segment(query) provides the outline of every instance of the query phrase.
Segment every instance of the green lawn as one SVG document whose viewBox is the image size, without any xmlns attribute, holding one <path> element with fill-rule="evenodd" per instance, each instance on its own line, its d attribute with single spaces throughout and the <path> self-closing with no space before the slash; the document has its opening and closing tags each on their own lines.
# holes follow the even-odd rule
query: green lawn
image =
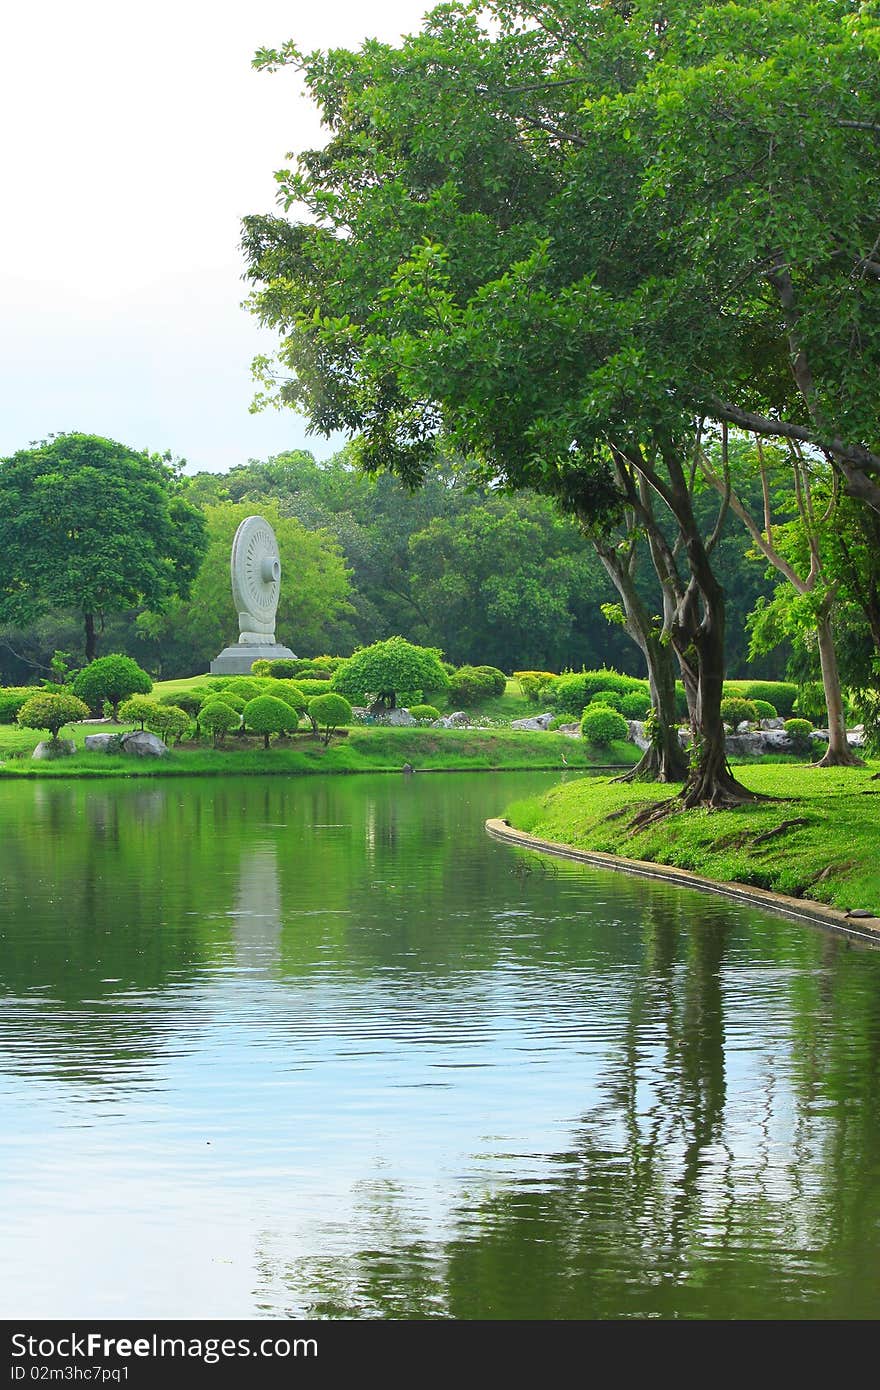
<svg viewBox="0 0 880 1390">
<path fill-rule="evenodd" d="M 503 812 L 512 826 L 541 838 L 577 847 L 680 867 L 720 881 L 732 881 L 828 903 L 843 909 L 862 908 L 880 914 L 880 782 L 871 777 L 879 769 L 876 763 L 864 769 L 821 769 L 805 764 L 750 764 L 737 768 L 737 775 L 750 789 L 779 799 L 726 811 L 695 810 L 671 814 L 645 829 L 632 831 L 631 820 L 648 801 L 674 796 L 674 789 L 641 784 L 617 784 L 604 778 L 577 779 L 553 788 L 542 797 L 512 805 Z M 771 834 L 790 820 L 797 823 Z"/>
</svg>

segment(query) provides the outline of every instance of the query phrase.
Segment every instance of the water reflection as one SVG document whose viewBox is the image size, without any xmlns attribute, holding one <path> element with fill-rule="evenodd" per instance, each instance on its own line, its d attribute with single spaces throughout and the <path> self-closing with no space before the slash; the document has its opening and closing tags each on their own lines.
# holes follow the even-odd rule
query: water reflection
<svg viewBox="0 0 880 1390">
<path fill-rule="evenodd" d="M 257 1313 L 357 1317 L 875 1316 L 880 1285 L 875 1236 L 880 1218 L 880 953 L 710 898 L 562 864 L 552 873 L 515 874 L 516 853 L 485 838 L 482 819 L 536 783 L 533 777 L 302 779 L 259 782 L 0 786 L 3 933 L 0 963 L 0 1086 L 10 1279 L 3 1304 L 18 1315 L 250 1316 Z"/>
</svg>

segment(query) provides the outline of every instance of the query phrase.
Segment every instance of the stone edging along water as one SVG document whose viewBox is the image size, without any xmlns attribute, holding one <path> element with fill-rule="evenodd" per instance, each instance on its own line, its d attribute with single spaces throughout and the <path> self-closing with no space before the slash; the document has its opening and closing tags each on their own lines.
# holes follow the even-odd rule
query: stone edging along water
<svg viewBox="0 0 880 1390">
<path fill-rule="evenodd" d="M 855 920 L 839 909 L 742 884 L 713 880 L 680 868 L 648 861 L 635 860 L 602 852 L 583 850 L 555 842 L 543 840 L 513 828 L 503 819 L 491 818 L 484 823 L 489 836 L 521 848 L 565 858 L 597 867 L 654 879 L 677 886 L 695 888 L 720 895 L 847 935 L 853 938 L 880 944 L 880 917 Z"/>
</svg>

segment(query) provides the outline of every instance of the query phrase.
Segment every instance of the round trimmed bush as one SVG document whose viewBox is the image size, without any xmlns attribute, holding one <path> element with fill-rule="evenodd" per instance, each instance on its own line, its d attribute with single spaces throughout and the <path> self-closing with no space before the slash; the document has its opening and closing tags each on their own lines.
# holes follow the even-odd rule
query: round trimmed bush
<svg viewBox="0 0 880 1390">
<path fill-rule="evenodd" d="M 47 692 L 41 692 L 32 696 L 19 709 L 16 716 L 17 722 L 24 727 L 49 731 L 53 743 L 57 742 L 59 729 L 67 724 L 81 721 L 89 717 L 89 708 L 83 701 L 72 694 Z"/>
<path fill-rule="evenodd" d="M 256 659 L 251 666 L 251 674 L 255 677 L 260 678 L 269 676 L 271 673 L 271 662 L 266 659 Z"/>
<path fill-rule="evenodd" d="M 243 699 L 247 702 L 256 698 L 264 692 L 265 686 L 264 680 L 256 677 L 237 676 L 230 679 L 223 689 L 223 693 L 235 695 Z"/>
<path fill-rule="evenodd" d="M 796 751 L 805 752 L 811 748 L 811 742 L 810 735 L 814 727 L 809 719 L 792 718 L 785 721 L 784 729 Z"/>
<path fill-rule="evenodd" d="M 441 664 L 439 650 L 410 643 L 399 635 L 360 649 L 333 673 L 330 685 L 334 691 L 359 704 L 375 701 L 386 708 L 421 702 L 424 692 L 448 689 L 448 677 Z M 300 681 L 300 687 L 306 690 L 308 684 Z"/>
<path fill-rule="evenodd" d="M 759 699 L 751 699 L 751 703 L 755 706 L 759 719 L 774 719 L 778 717 L 777 711 L 774 705 L 767 701 Z"/>
<path fill-rule="evenodd" d="M 311 697 L 308 704 L 308 716 L 313 725 L 321 727 L 324 731 L 323 742 L 327 746 L 333 733 L 338 728 L 348 725 L 352 717 L 352 707 L 344 697 L 334 692 Z"/>
<path fill-rule="evenodd" d="M 194 719 L 209 696 L 214 696 L 216 692 L 207 690 L 203 687 L 192 687 L 159 696 L 158 703 L 164 706 L 171 706 L 182 709 Z"/>
<path fill-rule="evenodd" d="M 309 698 L 302 690 L 299 684 L 285 679 L 278 679 L 270 678 L 263 693 L 281 700 L 300 715 L 306 712 Z"/>
<path fill-rule="evenodd" d="M 645 680 L 627 676 L 612 670 L 603 670 L 573 673 L 560 677 L 555 684 L 553 702 L 556 708 L 578 718 L 597 692 L 611 691 L 621 695 L 636 690 L 648 691 L 648 685 Z"/>
<path fill-rule="evenodd" d="M 581 722 L 581 733 L 585 740 L 599 747 L 606 747 L 616 740 L 625 740 L 628 735 L 628 727 L 623 715 L 610 707 L 592 704 L 584 710 Z"/>
<path fill-rule="evenodd" d="M 295 683 L 300 692 L 308 698 L 314 696 L 328 693 L 328 685 L 332 684 L 332 676 L 329 682 L 324 676 L 307 677 L 303 676 L 297 676 Z"/>
<path fill-rule="evenodd" d="M 269 749 L 270 736 L 274 734 L 294 732 L 299 724 L 299 713 L 285 702 L 272 695 L 260 695 L 246 703 L 243 719 L 246 728 L 264 736 L 264 748 Z"/>
<path fill-rule="evenodd" d="M 149 694 L 153 685 L 150 676 L 130 657 L 116 652 L 96 659 L 77 673 L 73 683 L 73 693 L 87 704 L 91 710 L 100 713 L 106 700 L 111 706 L 114 719 L 118 719 L 118 709 L 120 702 L 135 694 Z"/>
<path fill-rule="evenodd" d="M 733 691 L 752 701 L 758 699 L 766 701 L 774 705 L 780 715 L 790 718 L 794 709 L 794 703 L 798 694 L 798 686 L 792 682 L 766 682 L 754 681 L 743 683 L 741 690 Z"/>
<path fill-rule="evenodd" d="M 645 720 L 651 708 L 651 698 L 649 692 L 631 691 L 618 697 L 619 703 L 615 706 L 626 719 Z"/>
<path fill-rule="evenodd" d="M 503 671 L 493 666 L 487 665 L 480 665 L 474 668 L 481 673 L 491 677 L 493 684 L 493 688 L 492 692 L 496 697 L 505 694 L 507 679 Z"/>
<path fill-rule="evenodd" d="M 417 720 L 421 722 L 434 721 L 440 719 L 440 711 L 433 706 L 428 704 L 416 704 L 409 707 L 409 713 Z"/>
<path fill-rule="evenodd" d="M 181 707 L 170 705 L 156 704 L 146 719 L 146 726 L 149 731 L 160 737 L 168 744 L 178 741 L 189 732 L 192 722 L 190 715 Z"/>
<path fill-rule="evenodd" d="M 758 722 L 758 711 L 752 702 L 736 696 L 730 696 L 722 699 L 720 709 L 722 720 L 736 729 L 739 724 L 744 721 L 751 723 Z"/>
<path fill-rule="evenodd" d="M 589 703 L 601 705 L 622 712 L 621 705 L 624 695 L 618 692 L 610 691 L 601 691 L 593 695 Z"/>
<path fill-rule="evenodd" d="M 203 704 L 198 717 L 200 726 L 212 735 L 213 743 L 215 747 L 222 742 L 225 735 L 229 730 L 239 728 L 241 724 L 241 713 L 218 697 Z"/>
<path fill-rule="evenodd" d="M 138 723 L 143 731 L 147 720 L 159 707 L 156 701 L 146 696 L 137 694 L 122 702 L 119 708 L 119 717 L 124 723 Z"/>
<path fill-rule="evenodd" d="M 448 697 L 452 705 L 466 707 L 474 705 L 493 696 L 495 692 L 495 681 L 491 674 L 472 666 L 465 665 L 457 669 L 449 679 Z"/>
<path fill-rule="evenodd" d="M 36 692 L 35 687 L 0 687 L 0 724 L 11 724 L 15 722 L 17 713 L 22 707 Z"/>
<path fill-rule="evenodd" d="M 554 673 L 539 671 L 515 671 L 513 676 L 519 683 L 523 696 L 531 703 L 538 703 L 542 700 L 549 700 L 552 704 L 551 694 L 555 689 L 558 678 Z"/>
</svg>

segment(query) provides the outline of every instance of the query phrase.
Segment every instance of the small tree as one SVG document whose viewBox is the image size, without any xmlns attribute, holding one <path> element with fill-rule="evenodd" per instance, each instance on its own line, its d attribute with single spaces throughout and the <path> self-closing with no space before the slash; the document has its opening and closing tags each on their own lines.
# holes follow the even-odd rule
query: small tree
<svg viewBox="0 0 880 1390">
<path fill-rule="evenodd" d="M 371 699 L 389 710 L 408 698 L 417 703 L 427 691 L 448 689 L 448 678 L 441 664 L 441 654 L 439 649 L 413 645 L 399 635 L 359 650 L 332 675 L 331 686 L 334 691 L 360 703 Z"/>
<path fill-rule="evenodd" d="M 82 700 L 71 694 L 63 693 L 42 692 L 31 697 L 18 711 L 16 717 L 18 723 L 25 727 L 50 730 L 52 743 L 57 743 L 59 730 L 66 724 L 79 721 L 88 717 L 89 709 Z"/>
<path fill-rule="evenodd" d="M 213 746 L 217 747 L 222 742 L 226 732 L 240 726 L 242 717 L 240 713 L 218 698 L 206 703 L 201 709 L 198 716 L 201 727 L 211 734 Z"/>
<path fill-rule="evenodd" d="M 271 695 L 263 695 L 251 700 L 246 704 L 244 712 L 244 723 L 247 728 L 264 736 L 264 747 L 268 750 L 271 734 L 293 732 L 298 728 L 299 719 L 298 712 L 285 702 Z"/>
<path fill-rule="evenodd" d="M 326 747 L 336 729 L 350 723 L 352 716 L 352 708 L 349 702 L 341 695 L 331 692 L 327 694 L 312 697 L 308 704 L 308 715 L 314 726 L 320 726 L 324 729 L 323 742 Z"/>
<path fill-rule="evenodd" d="M 143 695 L 138 694 L 130 697 L 119 706 L 119 718 L 125 722 L 138 723 L 142 731 L 150 716 L 154 714 L 159 707 L 155 700 Z"/>
<path fill-rule="evenodd" d="M 78 673 L 74 681 L 73 689 L 76 696 L 85 701 L 91 710 L 100 711 L 105 700 L 109 702 L 112 708 L 114 720 L 118 722 L 118 711 L 120 702 L 135 694 L 148 694 L 152 689 L 152 681 L 149 675 L 132 659 L 122 654 L 114 653 L 96 659 Z"/>
<path fill-rule="evenodd" d="M 182 707 L 156 704 L 146 718 L 146 727 L 169 744 L 181 739 L 190 729 L 192 721 L 189 714 Z"/>
</svg>

